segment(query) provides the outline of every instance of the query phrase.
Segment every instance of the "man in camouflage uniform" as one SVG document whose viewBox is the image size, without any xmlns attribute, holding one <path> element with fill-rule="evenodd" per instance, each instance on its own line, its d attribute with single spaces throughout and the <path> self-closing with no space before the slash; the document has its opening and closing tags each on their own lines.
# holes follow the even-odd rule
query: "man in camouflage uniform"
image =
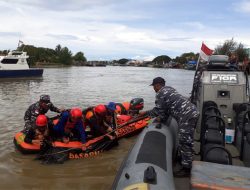
<svg viewBox="0 0 250 190">
<path fill-rule="evenodd" d="M 194 105 L 187 99 L 181 95 L 173 88 L 169 86 L 165 86 L 165 80 L 160 77 L 156 77 L 153 81 L 152 85 L 156 93 L 156 97 L 155 106 L 152 110 L 145 112 L 152 117 L 158 117 L 158 120 L 165 121 L 168 116 L 172 116 L 178 122 L 179 130 L 178 139 L 179 137 L 179 151 L 181 158 L 181 162 L 182 168 L 178 171 L 174 172 L 174 177 L 185 177 L 190 175 L 190 171 L 192 166 L 192 159 L 194 151 L 193 150 L 193 140 L 194 132 L 199 115 L 196 106 Z"/>
<path fill-rule="evenodd" d="M 62 110 L 59 109 L 53 105 L 50 101 L 50 96 L 48 95 L 41 95 L 39 101 L 29 106 L 30 107 L 26 110 L 24 118 L 25 124 L 24 129 L 27 130 L 34 126 L 36 119 L 38 115 L 45 114 L 50 110 L 54 112 L 61 113 Z"/>
</svg>

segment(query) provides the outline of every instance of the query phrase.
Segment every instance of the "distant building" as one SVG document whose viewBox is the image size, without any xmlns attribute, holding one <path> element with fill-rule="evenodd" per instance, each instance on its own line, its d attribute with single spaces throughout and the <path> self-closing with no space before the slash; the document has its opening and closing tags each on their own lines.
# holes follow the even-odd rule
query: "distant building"
<svg viewBox="0 0 250 190">
<path fill-rule="evenodd" d="M 129 66 L 139 66 L 144 63 L 142 62 L 144 61 L 138 60 L 128 60 L 130 61 L 126 62 L 126 65 Z"/>
<path fill-rule="evenodd" d="M 196 68 L 197 61 L 193 60 L 192 61 L 188 61 L 186 64 L 186 69 L 191 70 L 195 70 Z"/>
</svg>

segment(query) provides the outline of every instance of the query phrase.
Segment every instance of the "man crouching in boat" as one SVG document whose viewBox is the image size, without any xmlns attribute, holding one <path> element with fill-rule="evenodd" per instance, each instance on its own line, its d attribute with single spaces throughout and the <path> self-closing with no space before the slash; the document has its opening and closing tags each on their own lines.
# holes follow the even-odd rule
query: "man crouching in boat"
<svg viewBox="0 0 250 190">
<path fill-rule="evenodd" d="M 27 130 L 32 127 L 34 126 L 37 116 L 41 114 L 45 114 L 50 110 L 54 112 L 60 113 L 64 110 L 59 109 L 52 104 L 50 100 L 50 96 L 48 95 L 41 95 L 39 101 L 29 106 L 30 107 L 26 110 L 24 118 L 25 124 L 24 129 Z"/>
<path fill-rule="evenodd" d="M 166 120 L 167 116 L 171 116 L 177 120 L 179 128 L 179 135 L 178 133 L 179 141 L 179 145 L 178 150 L 180 154 L 181 158 L 181 164 L 182 166 L 180 170 L 174 172 L 174 177 L 186 177 L 190 175 L 192 164 L 192 159 L 194 151 L 193 148 L 193 144 L 194 132 L 199 115 L 196 106 L 194 105 L 187 99 L 181 95 L 173 88 L 169 86 L 165 86 L 165 81 L 162 77 L 158 77 L 154 79 L 152 85 L 156 93 L 156 100 L 155 102 L 156 106 L 151 110 L 146 112 L 149 116 L 154 117 L 158 117 L 158 120 Z"/>
<path fill-rule="evenodd" d="M 98 105 L 89 109 L 85 115 L 84 119 L 85 125 L 90 127 L 90 134 L 94 137 L 105 135 L 111 139 L 112 141 L 115 137 L 109 134 L 109 133 L 113 131 L 113 114 L 115 110 L 115 104 L 112 108 L 111 105 L 107 106 L 101 104 L 99 105 Z"/>
<path fill-rule="evenodd" d="M 49 138 L 48 120 L 46 116 L 44 115 L 39 115 L 36 119 L 35 125 L 34 129 L 33 127 L 28 130 L 26 135 L 24 139 L 24 142 L 31 144 L 35 144 L 40 145 L 42 144 L 44 140 Z"/>
<path fill-rule="evenodd" d="M 80 108 L 73 108 L 69 111 L 65 111 L 62 113 L 58 123 L 53 127 L 54 135 L 59 138 L 62 138 L 62 140 L 64 143 L 68 143 L 70 140 L 70 138 L 75 138 L 79 139 L 84 145 L 86 142 L 86 135 L 85 130 L 83 124 L 82 116 L 82 112 Z M 83 149 L 85 148 L 83 145 Z"/>
</svg>

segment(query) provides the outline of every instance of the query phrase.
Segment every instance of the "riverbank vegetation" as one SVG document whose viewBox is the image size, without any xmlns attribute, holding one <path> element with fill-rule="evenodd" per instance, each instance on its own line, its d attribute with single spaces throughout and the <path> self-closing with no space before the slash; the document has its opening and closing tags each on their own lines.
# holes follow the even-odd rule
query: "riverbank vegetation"
<svg viewBox="0 0 250 190">
<path fill-rule="evenodd" d="M 112 64 L 125 65 L 148 66 L 153 67 L 163 67 L 180 68 L 184 68 L 187 63 L 191 61 L 197 61 L 199 57 L 199 53 L 190 52 L 188 53 L 183 53 L 183 54 L 172 59 L 169 56 L 165 55 L 158 56 L 151 61 L 149 62 L 143 62 L 126 59 L 124 58 L 116 61 L 115 59 L 112 63 Z M 224 55 L 228 55 L 230 59 L 231 58 L 233 57 L 236 58 L 236 63 L 241 63 L 245 61 L 249 61 L 250 55 L 249 56 L 250 49 L 246 49 L 242 43 L 237 43 L 239 42 L 234 41 L 234 39 L 229 39 L 231 40 L 227 40 L 221 45 L 222 44 L 217 45 L 215 49 L 214 50 L 214 54 L 217 55 L 221 54 Z"/>
<path fill-rule="evenodd" d="M 67 47 L 63 47 L 59 44 L 53 49 L 40 47 L 36 47 L 31 45 L 23 45 L 17 48 L 17 50 L 28 52 L 27 53 L 29 56 L 28 62 L 30 66 L 62 66 L 79 65 L 84 64 L 87 60 L 83 52 L 77 52 L 74 56 L 72 53 Z M 0 51 L 0 54 L 4 54 L 6 55 L 8 51 L 4 50 L 5 51 Z"/>
<path fill-rule="evenodd" d="M 133 66 L 140 66 L 161 67 L 165 67 L 182 68 L 190 61 L 194 61 L 198 60 L 199 53 L 189 52 L 176 57 L 172 59 L 167 55 L 161 55 L 156 57 L 151 61 L 143 61 L 135 60 L 124 58 L 118 60 L 108 61 L 91 61 L 87 62 L 87 58 L 85 57 L 83 52 L 80 51 L 73 55 L 73 54 L 67 47 L 63 47 L 59 44 L 53 49 L 40 47 L 36 47 L 31 45 L 23 45 L 18 48 L 18 50 L 22 50 L 27 52 L 30 57 L 28 61 L 31 66 L 68 66 L 72 65 L 89 66 L 96 66 L 117 65 L 126 66 L 124 65 Z M 250 49 L 246 49 L 242 43 L 235 42 L 233 38 L 225 41 L 222 45 L 218 44 L 214 50 L 214 54 L 220 54 L 227 55 L 232 58 L 232 55 L 237 58 L 237 62 L 242 62 L 247 59 L 249 61 L 249 51 Z M 0 54 L 6 54 L 9 52 L 6 50 L 0 52 Z"/>
</svg>

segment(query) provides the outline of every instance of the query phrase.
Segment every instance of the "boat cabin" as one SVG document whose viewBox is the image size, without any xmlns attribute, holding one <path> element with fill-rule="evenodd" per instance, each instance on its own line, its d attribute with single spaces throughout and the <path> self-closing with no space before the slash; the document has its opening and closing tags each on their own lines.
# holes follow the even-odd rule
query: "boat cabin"
<svg viewBox="0 0 250 190">
<path fill-rule="evenodd" d="M 29 64 L 28 66 L 27 60 L 29 57 L 26 52 L 20 51 L 11 51 L 5 56 L 0 56 L 0 70 L 18 70 L 29 69 Z"/>
<path fill-rule="evenodd" d="M 227 126 L 235 124 L 234 117 L 235 119 L 235 113 L 233 109 L 233 105 L 237 103 L 244 103 L 249 101 L 249 87 L 248 78 L 246 74 L 235 67 L 230 65 L 228 60 L 228 56 L 222 55 L 214 55 L 210 57 L 207 65 L 201 67 L 196 72 L 192 94 L 191 98 L 193 103 L 196 104 L 201 114 L 203 111 L 203 106 L 204 102 L 212 101 L 216 103 L 223 119 Z M 200 125 L 197 126 L 200 127 Z"/>
</svg>

